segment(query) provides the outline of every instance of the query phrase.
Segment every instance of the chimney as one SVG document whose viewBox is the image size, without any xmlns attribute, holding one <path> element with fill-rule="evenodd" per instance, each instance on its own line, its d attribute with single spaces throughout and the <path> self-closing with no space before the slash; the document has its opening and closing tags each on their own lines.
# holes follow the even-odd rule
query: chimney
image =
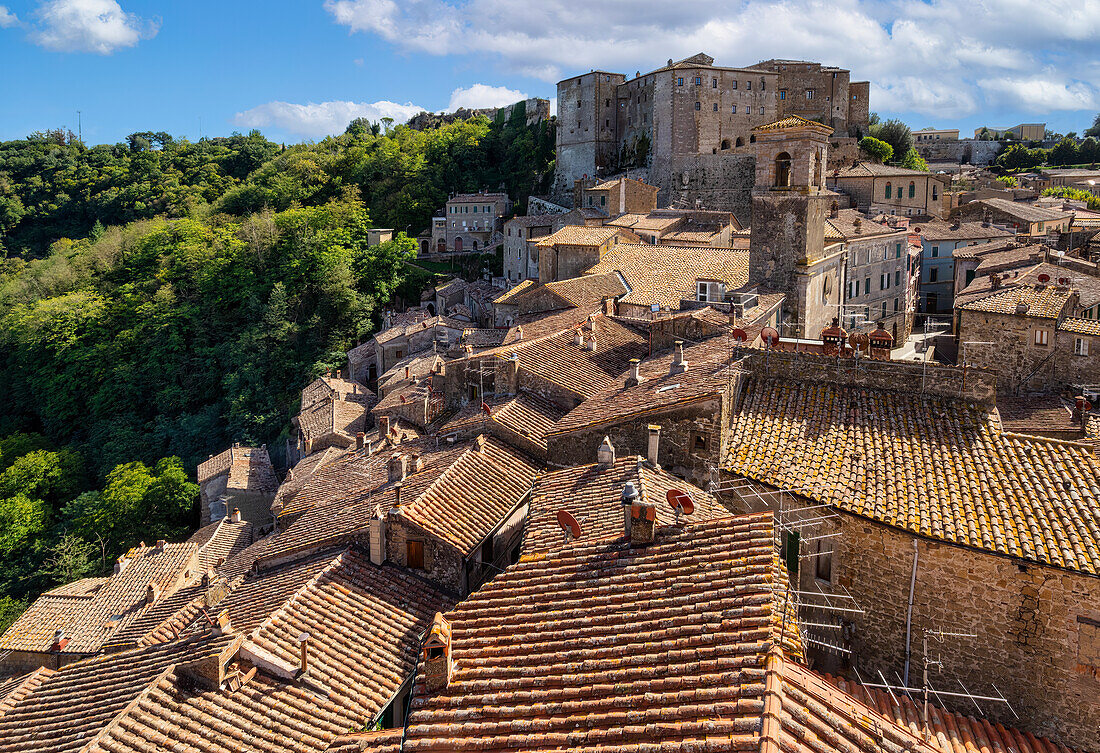
<svg viewBox="0 0 1100 753">
<path fill-rule="evenodd" d="M 1001 288 L 1001 279 L 1000 275 L 994 272 L 990 274 L 991 289 L 995 290 Z"/>
<path fill-rule="evenodd" d="M 222 610 L 217 616 L 213 629 L 214 634 L 219 636 L 229 634 L 233 632 L 231 624 L 228 610 Z"/>
<path fill-rule="evenodd" d="M 151 605 L 155 603 L 160 594 L 160 586 L 154 583 L 150 583 L 147 587 L 145 601 L 147 605 Z"/>
<path fill-rule="evenodd" d="M 587 342 L 585 346 L 586 350 L 591 351 L 595 351 L 597 346 L 596 337 L 594 333 L 593 333 Z"/>
<path fill-rule="evenodd" d="M 412 457 L 411 470 L 412 473 L 417 473 L 423 470 L 425 462 L 422 456 L 418 454 L 414 454 Z"/>
<path fill-rule="evenodd" d="M 829 218 L 833 219 L 837 219 L 839 216 L 839 210 L 838 203 L 834 201 L 831 206 Z"/>
<path fill-rule="evenodd" d="M 631 515 L 632 521 L 630 531 L 630 542 L 632 546 L 648 544 L 654 541 L 656 526 L 656 509 L 654 504 L 640 499 L 631 505 Z"/>
<path fill-rule="evenodd" d="M 407 461 L 407 456 L 402 453 L 393 455 L 388 462 L 388 480 L 392 482 L 397 482 L 402 481 L 406 478 L 408 470 Z"/>
<path fill-rule="evenodd" d="M 66 635 L 64 629 L 57 629 L 54 634 L 54 641 L 50 649 L 51 652 L 59 652 L 65 649 L 70 640 Z"/>
<path fill-rule="evenodd" d="M 652 424 L 648 426 L 648 447 L 647 458 L 650 465 L 654 468 L 660 468 L 658 461 L 658 454 L 661 426 Z"/>
<path fill-rule="evenodd" d="M 597 461 L 599 465 L 604 467 L 612 465 L 615 461 L 615 450 L 608 436 L 605 436 L 597 452 Z"/>
<path fill-rule="evenodd" d="M 379 435 L 380 441 L 382 441 L 388 438 L 390 433 L 390 417 L 387 415 L 378 416 Z"/>
<path fill-rule="evenodd" d="M 373 453 L 373 442 L 370 440 L 364 440 L 364 450 L 366 455 L 369 456 Z"/>
<path fill-rule="evenodd" d="M 1016 306 L 1015 311 L 1016 315 L 1026 315 L 1029 309 L 1029 305 L 1023 302 L 1019 302 Z"/>
<path fill-rule="evenodd" d="M 515 328 L 515 340 L 518 341 L 523 339 L 523 329 L 521 325 Z"/>
<path fill-rule="evenodd" d="M 858 217 L 854 219 L 853 225 L 857 233 L 861 230 L 862 224 L 862 219 Z"/>
<path fill-rule="evenodd" d="M 387 554 L 386 549 L 386 542 L 385 519 L 380 506 L 376 506 L 374 515 L 369 522 L 369 555 L 372 563 L 376 565 L 380 566 L 385 562 Z"/>
<path fill-rule="evenodd" d="M 394 485 L 394 507 L 399 508 L 402 502 L 401 497 L 402 488 L 402 484 L 403 483 L 399 482 Z"/>
<path fill-rule="evenodd" d="M 422 657 L 427 691 L 433 693 L 445 689 L 449 684 L 453 667 L 451 652 L 451 624 L 442 614 L 437 612 L 434 618 L 427 637 L 424 641 L 422 651 Z"/>
<path fill-rule="evenodd" d="M 631 539 L 633 518 L 632 511 L 633 505 L 639 500 L 639 493 L 637 487 L 633 481 L 627 481 L 621 493 L 621 504 L 623 513 L 624 535 L 629 539 Z"/>
<path fill-rule="evenodd" d="M 688 364 L 685 359 L 682 340 L 678 340 L 674 342 L 675 348 L 675 355 L 670 368 L 670 375 L 686 372 L 688 368 Z"/>
<path fill-rule="evenodd" d="M 640 374 L 640 359 L 635 358 L 630 360 L 631 366 L 631 372 L 626 381 L 626 386 L 631 387 L 640 384 L 643 380 Z"/>
<path fill-rule="evenodd" d="M 314 439 L 310 438 L 305 440 L 305 454 L 308 455 L 312 454 L 313 450 L 313 440 Z"/>
<path fill-rule="evenodd" d="M 308 667 L 308 645 L 310 636 L 307 632 L 303 632 L 298 635 L 299 655 L 299 670 L 301 674 L 306 674 Z"/>
<path fill-rule="evenodd" d="M 166 541 L 162 539 L 156 541 L 155 547 L 158 552 L 163 552 L 166 545 Z"/>
<path fill-rule="evenodd" d="M 230 522 L 237 524 L 241 522 L 242 518 L 241 512 L 238 507 L 234 507 L 230 516 Z"/>
<path fill-rule="evenodd" d="M 574 344 L 578 347 L 583 347 L 584 343 L 584 337 L 582 331 L 578 329 L 574 336 Z"/>
<path fill-rule="evenodd" d="M 359 431 L 356 435 L 356 449 L 360 450 L 364 449 L 365 441 L 365 432 Z"/>
</svg>

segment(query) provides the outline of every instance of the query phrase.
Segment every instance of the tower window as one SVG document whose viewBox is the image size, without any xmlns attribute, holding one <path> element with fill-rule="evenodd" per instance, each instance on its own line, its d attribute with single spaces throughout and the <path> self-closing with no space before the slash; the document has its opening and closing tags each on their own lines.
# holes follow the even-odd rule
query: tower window
<svg viewBox="0 0 1100 753">
<path fill-rule="evenodd" d="M 713 111 L 716 112 L 717 112 L 719 108 L 718 103 L 714 103 L 713 106 Z"/>
<path fill-rule="evenodd" d="M 786 152 L 781 152 L 776 156 L 775 163 L 775 187 L 789 187 L 791 183 L 791 156 Z"/>
<path fill-rule="evenodd" d="M 701 103 L 698 101 L 696 101 L 695 104 L 695 110 L 697 111 L 701 110 Z"/>
<path fill-rule="evenodd" d="M 677 85 L 679 86 L 683 86 L 684 84 L 684 78 L 682 77 L 678 77 L 677 81 Z"/>
</svg>

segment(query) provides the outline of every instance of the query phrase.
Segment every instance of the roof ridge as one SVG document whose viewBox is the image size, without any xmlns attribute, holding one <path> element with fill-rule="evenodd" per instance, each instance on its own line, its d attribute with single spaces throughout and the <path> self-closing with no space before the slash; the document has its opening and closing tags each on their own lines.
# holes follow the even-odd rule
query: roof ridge
<svg viewBox="0 0 1100 753">
<path fill-rule="evenodd" d="M 280 606 L 269 614 L 267 618 L 245 636 L 250 642 L 256 642 L 259 634 L 264 629 L 275 623 L 276 619 L 289 611 L 290 606 L 298 600 L 308 589 L 312 588 L 321 577 L 343 563 L 345 557 L 350 549 L 350 544 L 341 549 L 339 553 L 315 574 L 308 579 L 288 597 L 284 600 Z"/>
<path fill-rule="evenodd" d="M 133 697 L 125 707 L 121 710 L 101 729 L 86 743 L 79 749 L 80 753 L 86 753 L 99 745 L 101 741 L 106 739 L 121 725 L 123 720 L 127 717 L 140 705 L 141 701 L 149 697 L 162 683 L 166 683 L 169 675 L 174 673 L 180 662 L 170 662 L 156 677 L 146 684 L 144 688 Z"/>
</svg>

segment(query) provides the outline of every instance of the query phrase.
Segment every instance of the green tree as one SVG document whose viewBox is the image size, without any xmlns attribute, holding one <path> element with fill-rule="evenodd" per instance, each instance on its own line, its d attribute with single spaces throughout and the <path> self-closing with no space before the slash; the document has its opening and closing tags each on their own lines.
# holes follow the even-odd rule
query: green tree
<svg viewBox="0 0 1100 753">
<path fill-rule="evenodd" d="M 892 146 L 884 141 L 873 137 L 868 136 L 861 139 L 858 143 L 860 151 L 866 154 L 876 162 L 883 163 L 890 161 L 894 154 Z"/>
<path fill-rule="evenodd" d="M 1095 137 L 1090 136 L 1082 141 L 1078 148 L 1078 156 L 1082 163 L 1095 163 L 1100 161 L 1100 141 Z"/>
<path fill-rule="evenodd" d="M 1084 137 L 1093 137 L 1100 138 L 1100 114 L 1097 114 L 1091 126 L 1084 131 Z"/>
<path fill-rule="evenodd" d="M 0 598 L 0 633 L 4 632 L 12 624 L 24 613 L 28 606 L 28 602 L 25 599 L 21 600 L 14 599 L 8 596 L 4 596 Z"/>
<path fill-rule="evenodd" d="M 917 170 L 927 172 L 928 168 L 927 162 L 919 155 L 915 148 L 910 147 L 900 162 L 900 166 L 907 169 Z"/>
<path fill-rule="evenodd" d="M 913 142 L 910 128 L 898 119 L 890 119 L 871 127 L 870 135 L 889 144 L 892 148 L 894 157 L 904 157 L 913 146 Z"/>
<path fill-rule="evenodd" d="M 1078 161 L 1079 155 L 1078 145 L 1074 139 L 1066 138 L 1062 138 L 1050 151 L 1049 159 L 1052 165 L 1069 165 L 1074 164 Z"/>
</svg>

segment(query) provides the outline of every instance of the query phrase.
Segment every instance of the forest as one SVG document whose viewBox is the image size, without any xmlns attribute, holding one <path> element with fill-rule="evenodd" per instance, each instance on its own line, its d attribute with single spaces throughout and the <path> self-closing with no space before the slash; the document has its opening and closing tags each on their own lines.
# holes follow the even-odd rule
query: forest
<svg viewBox="0 0 1100 753">
<path fill-rule="evenodd" d="M 374 332 L 386 301 L 418 281 L 410 276 L 416 236 L 451 192 L 504 187 L 522 210 L 528 195 L 544 191 L 553 172 L 553 122 L 528 125 L 521 104 L 508 119 L 473 118 L 423 130 L 356 121 L 341 136 L 285 147 L 254 133 L 190 142 L 155 132 L 134 133 L 121 144 L 88 148 L 66 132 L 36 133 L 24 140 L 0 143 L 0 630 L 37 594 L 55 585 L 107 571 L 114 558 L 143 539 L 182 537 L 197 524 L 195 465 L 235 441 L 277 447 L 288 436 L 301 388 L 323 371 L 345 364 L 345 351 Z M 365 241 L 369 227 L 397 228 L 395 240 L 370 247 Z"/>
</svg>

